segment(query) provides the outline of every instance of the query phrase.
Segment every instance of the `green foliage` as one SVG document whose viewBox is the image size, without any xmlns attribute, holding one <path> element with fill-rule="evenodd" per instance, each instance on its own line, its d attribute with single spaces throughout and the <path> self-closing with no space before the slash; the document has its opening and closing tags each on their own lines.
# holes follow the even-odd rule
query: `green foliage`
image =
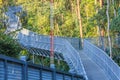
<svg viewBox="0 0 120 80">
<path fill-rule="evenodd" d="M 97 34 L 97 30 L 96 26 L 97 20 L 95 19 L 98 19 L 93 16 L 96 15 L 96 8 L 95 10 L 96 7 L 94 3 L 95 3 L 94 0 L 84 0 L 82 1 L 81 2 L 80 6 L 81 10 L 82 22 L 82 23 L 84 35 L 84 37 L 96 37 L 97 36 L 96 32 Z"/>
<path fill-rule="evenodd" d="M 22 24 L 22 26 L 28 29 L 38 33 L 40 34 L 49 35 L 50 31 L 50 4 L 49 0 L 9 0 L 3 0 L 3 4 L 1 5 L 0 6 L 0 13 L 2 14 L 2 10 L 3 8 L 3 11 L 6 11 L 8 6 L 21 5 L 22 5 L 24 10 L 21 14 L 17 14 L 20 16 Z M 57 36 L 64 36 L 73 37 L 77 37 L 81 36 L 78 34 L 80 33 L 79 28 L 79 24 L 78 20 L 77 11 L 76 0 L 54 0 L 54 35 Z M 99 36 L 97 33 L 98 30 L 97 27 L 101 28 L 99 29 L 104 29 L 105 35 L 106 36 L 107 36 L 107 32 L 106 34 L 107 29 L 107 25 L 106 6 L 106 0 L 103 0 L 103 4 L 101 8 L 99 0 L 96 0 L 97 2 L 95 5 L 95 0 L 82 0 L 80 2 L 80 12 L 82 20 L 83 33 L 84 37 L 95 37 Z M 110 34 L 114 34 L 114 32 L 120 32 L 120 9 L 118 9 L 120 4 L 120 0 L 114 0 L 115 2 L 115 4 L 113 6 L 112 0 L 110 0 L 110 6 L 109 10 L 110 20 L 110 30 L 111 30 Z M 10 54 L 13 54 L 13 53 L 12 50 L 16 52 L 14 54 L 17 54 L 19 53 L 19 44 L 16 43 L 18 42 L 13 43 L 14 41 L 9 37 L 1 33 L 0 36 L 1 36 L 0 41 L 2 45 L 4 45 L 5 49 L 6 50 L 3 50 L 3 46 L 1 46 L 1 53 L 3 53 L 3 52 L 8 55 L 8 53 L 10 50 Z M 45 64 L 47 67 L 49 64 L 49 60 L 47 57 L 40 61 L 37 57 L 35 62 Z M 116 18 L 114 18 L 114 8 L 118 12 Z M 0 21 L 0 27 L 3 26 L 3 25 Z M 59 67 L 65 64 L 61 62 L 61 64 Z M 23 51 L 23 52 L 20 53 L 28 53 Z M 2 17 L 2 15 L 1 14 L 0 17 L 1 19 Z M 9 50 L 7 50 L 8 48 Z M 44 63 L 41 62 L 42 61 Z"/>
<path fill-rule="evenodd" d="M 120 8 L 118 11 L 118 16 L 111 21 L 111 23 L 110 28 L 112 32 L 120 32 Z"/>
<path fill-rule="evenodd" d="M 107 19 L 106 12 L 106 8 L 105 7 L 101 9 L 98 11 L 98 12 L 94 17 L 95 21 L 96 19 L 96 24 L 100 26 L 98 27 L 104 28 L 108 25 L 106 25 L 107 23 Z"/>
<path fill-rule="evenodd" d="M 0 31 L 0 54 L 2 54 L 13 57 L 18 57 L 21 50 L 22 50 L 19 44 L 17 43 L 19 42 L 17 42 L 10 37 L 4 34 Z"/>
<path fill-rule="evenodd" d="M 55 65 L 57 70 L 59 70 L 67 72 L 69 71 L 69 67 L 66 62 L 58 60 L 55 60 Z"/>
<path fill-rule="evenodd" d="M 21 56 L 24 55 L 22 56 L 27 56 L 28 55 L 28 51 L 25 49 L 23 49 L 21 50 L 19 55 Z"/>
<path fill-rule="evenodd" d="M 40 64 L 40 65 L 49 67 L 50 65 L 50 58 L 46 57 L 42 57 L 42 56 L 35 55 L 35 62 L 36 64 Z M 58 71 L 59 70 L 67 72 L 69 71 L 69 67 L 66 62 L 65 62 L 61 60 L 56 60 L 55 58 L 54 62 L 55 60 L 55 67 Z M 34 55 L 30 55 L 32 56 Z M 31 58 L 32 61 L 32 57 Z"/>
<path fill-rule="evenodd" d="M 118 48 L 114 48 L 112 49 L 113 53 L 113 59 L 120 67 L 120 48 L 116 47 Z"/>
<path fill-rule="evenodd" d="M 48 35 L 49 35 L 50 29 L 50 1 L 46 0 L 39 1 L 39 0 L 4 0 L 2 5 L 5 7 L 6 10 L 7 6 L 20 5 L 22 5 L 24 10 L 22 13 L 24 16 L 21 17 L 21 20 L 23 27 L 41 34 Z M 59 36 L 80 37 L 79 36 L 79 27 L 77 15 L 77 8 L 76 4 L 77 4 L 76 0 L 65 0 L 67 1 L 61 0 L 54 0 L 54 35 Z M 94 37 L 98 36 L 97 31 L 96 25 L 97 26 L 98 26 L 105 29 L 105 32 L 107 27 L 106 9 L 106 0 L 102 3 L 104 3 L 102 8 L 100 8 L 100 4 L 98 0 L 96 4 L 95 5 L 95 0 L 82 0 L 80 3 L 80 9 L 82 20 L 83 31 L 84 37 Z M 114 15 L 113 7 L 116 11 L 118 11 L 120 1 L 118 0 L 114 0 L 114 5 L 112 4 L 112 0 L 110 0 L 110 8 L 109 12 L 110 16 L 110 21 L 113 19 Z M 117 30 L 118 32 L 120 29 L 117 27 L 113 27 L 115 26 L 119 26 L 119 18 L 118 18 L 116 22 L 116 19 L 112 21 L 111 26 L 114 26 L 110 28 L 114 30 L 112 32 Z M 117 25 L 114 25 L 114 23 L 118 23 Z"/>
<path fill-rule="evenodd" d="M 28 0 L 22 1 L 23 0 L 19 0 L 15 3 L 18 5 L 21 5 L 22 4 L 24 10 L 26 11 L 27 15 L 27 16 L 21 19 L 23 26 L 28 29 L 41 34 L 48 35 L 50 34 L 50 2 L 46 0 L 46 1 L 33 0 L 32 4 L 31 1 L 32 0 Z M 79 37 L 79 31 L 78 33 L 79 29 L 77 25 L 76 27 L 76 16 L 75 14 L 77 13 L 73 12 L 71 14 L 72 8 L 75 9 L 75 1 L 74 0 L 72 1 L 69 0 L 65 1 L 63 0 L 59 1 L 55 0 L 54 3 L 54 30 L 55 28 L 54 33 L 54 35 L 61 36 L 78 37 Z M 69 2 L 69 6 L 68 4 Z M 73 3 L 74 5 L 72 5 Z"/>
</svg>

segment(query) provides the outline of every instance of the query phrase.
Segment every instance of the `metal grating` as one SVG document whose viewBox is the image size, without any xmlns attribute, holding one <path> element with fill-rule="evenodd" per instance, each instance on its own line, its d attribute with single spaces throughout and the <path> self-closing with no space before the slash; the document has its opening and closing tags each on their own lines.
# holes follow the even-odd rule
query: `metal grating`
<svg viewBox="0 0 120 80">
<path fill-rule="evenodd" d="M 30 53 L 33 54 L 34 54 L 46 57 L 50 57 L 50 51 L 42 49 L 34 48 L 30 47 L 29 49 L 27 48 Z M 61 53 L 55 52 L 54 51 L 55 55 L 54 54 L 55 58 L 55 59 L 64 60 L 63 55 Z"/>
<path fill-rule="evenodd" d="M 76 75 L 75 76 L 72 74 L 67 73 L 63 72 L 55 71 L 57 70 L 51 69 L 46 67 L 45 69 L 44 66 L 42 66 L 30 63 L 23 62 L 23 61 L 8 57 L 4 56 L 5 55 L 0 55 L 0 80 L 75 80 L 71 78 L 73 77 L 74 78 L 79 78 L 78 77 L 83 80 L 84 80 L 83 74 L 82 76 Z M 78 80 L 80 79 L 76 79 Z"/>
<path fill-rule="evenodd" d="M 87 79 L 86 73 L 85 71 L 82 63 L 78 52 L 73 46 L 73 45 L 70 45 L 73 43 L 71 43 L 65 39 L 63 38 L 58 37 L 54 37 L 54 43 L 55 41 L 54 45 L 55 59 L 59 59 L 62 56 L 63 56 L 64 57 L 60 59 L 60 60 L 64 58 L 64 61 L 66 61 L 66 64 L 67 62 L 70 68 L 69 72 L 74 73 L 80 74 L 81 75 L 85 75 L 86 79 Z M 20 40 L 21 44 L 27 47 L 29 47 L 29 51 L 31 47 L 33 51 L 33 48 L 35 52 L 33 53 L 38 54 L 47 57 L 47 56 L 50 57 L 46 54 L 49 54 L 50 46 L 50 41 L 49 43 L 50 38 L 49 36 L 39 35 L 38 34 L 35 35 L 35 33 L 30 31 L 25 29 L 27 31 L 28 31 L 28 35 L 24 35 L 26 34 L 22 33 L 22 30 L 18 35 L 18 39 Z M 75 42 L 79 41 L 79 39 L 74 41 L 77 41 Z M 72 42 L 75 40 L 73 39 L 71 42 Z M 79 44 L 79 42 L 77 43 L 74 45 L 78 44 Z M 61 54 L 63 55 L 59 54 L 58 53 L 63 53 Z M 38 35 L 37 37 L 35 36 L 37 35 Z M 40 37 L 42 38 L 39 38 Z"/>
<path fill-rule="evenodd" d="M 40 80 L 40 70 L 32 68 L 28 68 L 28 80 Z"/>
<path fill-rule="evenodd" d="M 76 78 L 72 79 L 75 80 L 79 80 Z"/>
<path fill-rule="evenodd" d="M 71 80 L 71 76 L 65 76 L 65 80 Z"/>
<path fill-rule="evenodd" d="M 52 72 L 44 71 L 42 71 L 42 80 L 52 80 Z"/>
<path fill-rule="evenodd" d="M 90 59 L 92 59 L 104 72 L 109 80 L 120 80 L 120 67 L 108 56 L 105 52 L 94 45 L 88 41 L 86 40 L 84 40 L 84 54 L 85 52 L 87 56 L 88 55 Z"/>
<path fill-rule="evenodd" d="M 4 62 L 0 60 L 0 80 L 4 80 L 5 74 L 4 76 L 5 72 L 4 67 Z"/>
<path fill-rule="evenodd" d="M 62 74 L 58 74 L 57 72 L 56 76 L 56 80 L 63 80 L 63 75 Z"/>
<path fill-rule="evenodd" d="M 8 63 L 7 66 L 8 64 L 7 68 L 8 72 L 7 70 L 8 77 L 8 80 L 22 80 L 22 66 L 14 63 Z"/>
</svg>

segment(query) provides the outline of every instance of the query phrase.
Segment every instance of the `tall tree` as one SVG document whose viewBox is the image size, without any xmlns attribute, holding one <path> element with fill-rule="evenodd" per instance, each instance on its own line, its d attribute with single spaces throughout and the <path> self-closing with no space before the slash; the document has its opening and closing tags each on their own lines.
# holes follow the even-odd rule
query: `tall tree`
<svg viewBox="0 0 120 80">
<path fill-rule="evenodd" d="M 103 0 L 99 0 L 100 4 L 100 8 L 102 8 L 103 4 Z"/>
<path fill-rule="evenodd" d="M 117 13 L 116 15 L 115 4 L 114 0 L 112 0 L 114 12 L 114 17 L 116 17 Z"/>
<path fill-rule="evenodd" d="M 107 7 L 106 12 L 108 25 L 107 23 L 107 30 L 108 38 L 109 46 L 110 56 L 112 59 L 112 49 L 110 36 L 110 21 L 109 10 L 109 6 L 110 8 L 109 4 L 110 6 L 109 0 L 107 0 Z"/>
<path fill-rule="evenodd" d="M 80 0 L 77 0 L 77 11 L 79 23 L 80 35 L 82 42 L 83 44 L 83 35 L 82 26 L 82 22 L 80 10 L 81 10 L 80 7 Z"/>
<path fill-rule="evenodd" d="M 99 25 L 95 26 L 97 27 L 97 34 L 99 38 L 98 41 L 98 46 L 100 46 L 100 37 L 101 33 L 100 35 L 100 29 Z M 98 13 L 97 2 L 98 4 L 97 0 L 95 0 L 95 5 L 96 15 Z"/>
</svg>

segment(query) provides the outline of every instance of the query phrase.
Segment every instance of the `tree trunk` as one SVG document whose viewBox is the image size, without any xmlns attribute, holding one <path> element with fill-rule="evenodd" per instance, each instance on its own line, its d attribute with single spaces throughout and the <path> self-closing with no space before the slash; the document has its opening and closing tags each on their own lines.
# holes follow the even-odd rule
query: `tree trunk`
<svg viewBox="0 0 120 80">
<path fill-rule="evenodd" d="M 97 27 L 97 31 L 98 39 L 97 45 L 100 46 L 100 37 L 101 33 L 100 35 L 100 29 L 99 25 L 95 26 Z M 96 15 L 98 12 L 98 8 L 96 7 L 97 5 L 97 0 L 95 0 L 95 5 Z"/>
<path fill-rule="evenodd" d="M 105 50 L 105 46 L 104 37 L 105 33 L 104 35 L 105 31 L 104 28 L 103 28 L 100 26 L 98 26 L 99 36 L 100 47 L 104 50 Z M 99 0 L 100 9 L 102 9 L 103 5 L 103 0 Z"/>
<path fill-rule="evenodd" d="M 100 31 L 100 37 L 101 43 L 101 47 L 105 52 L 105 38 L 104 37 L 105 33 L 105 29 L 103 28 L 101 28 Z"/>
<path fill-rule="evenodd" d="M 115 3 L 114 0 L 112 0 L 112 3 L 114 11 L 114 17 L 115 19 L 117 15 L 115 7 Z M 112 40 L 111 42 L 112 48 L 114 44 L 114 43 Z"/>
<path fill-rule="evenodd" d="M 80 1 L 81 0 L 77 0 L 77 10 L 79 23 L 80 35 L 81 40 L 82 44 L 83 47 L 83 39 L 82 26 L 82 22 L 80 12 L 80 3 L 79 5 Z"/>
<path fill-rule="evenodd" d="M 114 0 L 112 0 L 114 12 L 114 16 L 116 19 L 116 14 L 115 5 Z"/>
<path fill-rule="evenodd" d="M 95 7 L 97 4 L 97 0 L 95 0 Z"/>
<path fill-rule="evenodd" d="M 110 56 L 112 59 L 112 49 L 111 44 L 110 33 L 109 26 L 110 28 L 110 24 L 109 11 L 109 0 L 107 0 L 107 8 L 106 12 L 108 24 L 106 25 L 108 25 L 107 32 L 108 36 L 109 48 Z"/>
<path fill-rule="evenodd" d="M 102 8 L 103 4 L 103 0 L 99 0 L 100 4 L 100 8 Z"/>
</svg>

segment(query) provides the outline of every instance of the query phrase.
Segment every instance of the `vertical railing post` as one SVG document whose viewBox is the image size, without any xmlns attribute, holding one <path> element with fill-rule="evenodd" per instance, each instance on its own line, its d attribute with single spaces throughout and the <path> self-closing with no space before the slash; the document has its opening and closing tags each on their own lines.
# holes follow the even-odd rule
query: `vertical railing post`
<svg viewBox="0 0 120 80">
<path fill-rule="evenodd" d="M 28 80 L 28 66 L 26 61 L 25 64 L 25 70 L 26 76 L 26 80 Z"/>
<path fill-rule="evenodd" d="M 63 80 L 65 80 L 65 74 L 63 72 Z"/>
<path fill-rule="evenodd" d="M 25 80 L 26 79 L 25 68 L 25 64 L 23 64 L 22 67 L 22 80 Z"/>
<path fill-rule="evenodd" d="M 52 75 L 52 80 L 56 80 L 56 72 L 53 68 Z"/>
<path fill-rule="evenodd" d="M 72 73 L 71 78 L 71 80 L 74 80 L 74 75 Z"/>
<path fill-rule="evenodd" d="M 5 73 L 4 79 L 7 80 L 8 80 L 8 74 L 7 70 L 8 72 L 7 65 L 7 60 L 5 60 L 4 63 L 4 68 L 5 72 L 4 75 Z"/>
<path fill-rule="evenodd" d="M 22 80 L 28 80 L 28 74 L 27 71 L 28 73 L 27 69 L 27 65 L 26 61 L 23 65 L 22 76 Z"/>
<path fill-rule="evenodd" d="M 40 67 L 40 80 L 42 80 L 42 67 Z"/>
<path fill-rule="evenodd" d="M 50 66 L 51 68 L 55 68 L 54 59 L 54 28 L 53 15 L 53 0 L 50 0 Z"/>
</svg>

